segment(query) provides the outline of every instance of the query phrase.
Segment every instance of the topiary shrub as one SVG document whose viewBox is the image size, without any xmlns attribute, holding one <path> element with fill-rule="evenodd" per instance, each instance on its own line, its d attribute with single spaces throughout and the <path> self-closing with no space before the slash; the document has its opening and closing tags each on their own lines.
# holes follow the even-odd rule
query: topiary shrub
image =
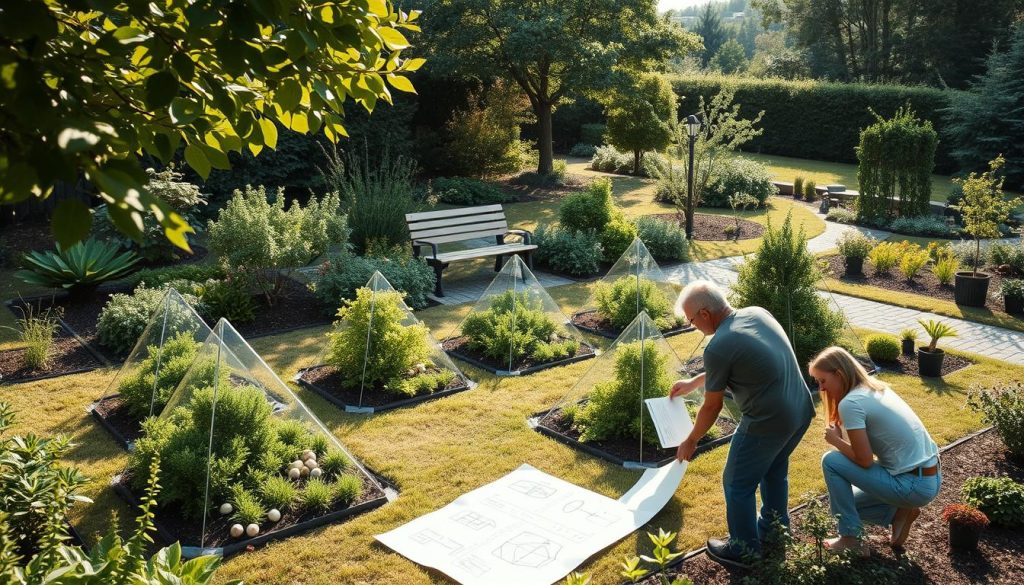
<svg viewBox="0 0 1024 585">
<path fill-rule="evenodd" d="M 1000 387 L 977 389 L 972 392 L 968 399 L 969 406 L 976 411 L 981 413 L 985 423 L 993 425 L 1009 451 L 1018 458 L 1024 458 L 1024 385 L 1017 383 Z"/>
<path fill-rule="evenodd" d="M 801 367 L 807 363 L 811 357 L 838 340 L 843 327 L 843 316 L 830 308 L 828 302 L 817 294 L 817 285 L 821 278 L 815 257 L 807 249 L 803 228 L 794 233 L 791 215 L 788 215 L 781 228 L 775 228 L 769 222 L 756 256 L 740 267 L 738 281 L 733 287 L 733 302 L 737 307 L 760 306 L 769 311 L 787 332 Z"/>
<path fill-rule="evenodd" d="M 615 262 L 629 247 L 638 234 L 637 226 L 622 217 L 616 217 L 604 226 L 604 228 L 600 233 L 600 239 L 603 252 L 603 259 L 607 262 Z"/>
<path fill-rule="evenodd" d="M 587 404 L 574 416 L 574 424 L 581 433 L 580 440 L 584 442 L 618 438 L 636 439 L 642 435 L 647 444 L 658 444 L 658 437 L 646 409 L 638 409 L 636 405 L 641 403 L 641 388 L 645 399 L 667 395 L 671 382 L 666 367 L 667 358 L 659 353 L 656 344 L 635 341 L 618 347 L 615 357 L 614 379 L 596 385 L 590 395 Z"/>
<path fill-rule="evenodd" d="M 406 390 L 419 389 L 411 379 L 428 374 L 425 370 L 414 376 L 407 375 L 410 370 L 417 371 L 417 364 L 429 364 L 430 350 L 427 327 L 421 323 L 409 325 L 403 324 L 406 315 L 402 308 L 401 292 L 393 291 L 373 291 L 367 288 L 357 290 L 356 299 L 345 302 L 337 314 L 341 326 L 327 334 L 328 348 L 324 362 L 337 368 L 345 384 L 354 387 L 376 388 L 415 394 Z M 436 386 L 427 390 L 437 390 Z"/>
<path fill-rule="evenodd" d="M 775 189 L 770 172 L 766 166 L 758 162 L 740 157 L 725 158 L 718 163 L 714 176 L 709 184 L 705 189 L 701 201 L 701 207 L 730 208 L 728 198 L 737 193 L 745 193 L 757 199 L 757 207 L 764 207 L 769 197 L 775 193 Z"/>
<path fill-rule="evenodd" d="M 375 271 L 379 271 L 395 289 L 404 293 L 406 305 L 417 309 L 426 307 L 428 303 L 427 295 L 433 292 L 435 284 L 435 271 L 422 260 L 413 258 L 408 252 L 398 253 L 388 252 L 389 256 L 357 256 L 347 253 L 335 255 L 318 268 L 318 277 L 310 287 L 325 308 L 333 313 L 344 300 L 355 298 L 356 291 L 367 283 Z"/>
<path fill-rule="evenodd" d="M 534 261 L 558 272 L 562 272 L 574 276 L 584 276 L 598 273 L 602 250 L 599 236 L 594 231 L 570 231 L 559 226 L 542 224 L 536 229 L 532 242 L 539 247 L 533 253 Z"/>
<path fill-rule="evenodd" d="M 867 337 L 865 341 L 865 348 L 871 359 L 877 362 L 894 362 L 898 361 L 901 350 L 901 341 L 894 336 L 885 334 L 875 334 Z"/>
<path fill-rule="evenodd" d="M 995 524 L 1010 528 L 1024 527 L 1024 484 L 1018 483 L 1008 477 L 993 478 L 989 477 L 974 477 L 967 480 L 962 487 L 961 494 L 964 502 L 980 510 Z"/>
<path fill-rule="evenodd" d="M 489 309 L 469 314 L 462 325 L 462 334 L 469 338 L 469 347 L 497 361 L 515 364 L 528 357 L 548 357 L 548 361 L 570 357 L 569 346 L 547 347 L 557 343 L 557 325 L 544 311 L 540 300 L 532 297 L 526 292 L 507 291 L 492 298 Z"/>
<path fill-rule="evenodd" d="M 685 236 L 685 231 L 673 222 L 651 217 L 642 217 L 635 221 L 637 235 L 654 258 L 661 261 L 678 262 L 685 262 L 688 258 L 688 248 L 689 242 Z"/>
<path fill-rule="evenodd" d="M 601 232 L 607 224 L 611 222 L 616 215 L 616 211 L 612 198 L 612 182 L 606 178 L 600 178 L 591 182 L 584 191 L 574 193 L 566 198 L 559 208 L 559 222 L 562 227 L 570 231 L 592 231 Z"/>
<path fill-rule="evenodd" d="M 194 340 L 190 332 L 181 332 L 164 341 L 163 348 L 154 345 L 147 348 L 147 357 L 139 362 L 138 366 L 119 382 L 117 390 L 131 415 L 139 419 L 161 412 L 172 392 L 179 384 L 191 366 L 200 347 L 200 343 Z"/>
<path fill-rule="evenodd" d="M 671 311 L 672 300 L 666 297 L 654 282 L 646 279 L 639 279 L 632 276 L 624 276 L 611 283 L 599 282 L 594 293 L 598 314 L 609 320 L 614 329 L 622 330 L 632 322 L 640 312 L 645 310 L 660 329 L 671 329 L 679 324 Z"/>
</svg>

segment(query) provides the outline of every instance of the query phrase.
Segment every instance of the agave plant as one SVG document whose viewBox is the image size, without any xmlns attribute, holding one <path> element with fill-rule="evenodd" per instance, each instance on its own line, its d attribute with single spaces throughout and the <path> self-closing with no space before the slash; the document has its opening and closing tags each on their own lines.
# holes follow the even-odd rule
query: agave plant
<svg viewBox="0 0 1024 585">
<path fill-rule="evenodd" d="M 90 238 L 82 242 L 77 243 L 65 250 L 58 244 L 55 251 L 32 251 L 24 256 L 24 262 L 27 269 L 17 271 L 15 275 L 26 283 L 53 288 L 62 288 L 74 293 L 92 289 L 102 283 L 128 274 L 140 258 L 132 251 L 122 252 L 117 243 L 103 242 Z"/>
</svg>

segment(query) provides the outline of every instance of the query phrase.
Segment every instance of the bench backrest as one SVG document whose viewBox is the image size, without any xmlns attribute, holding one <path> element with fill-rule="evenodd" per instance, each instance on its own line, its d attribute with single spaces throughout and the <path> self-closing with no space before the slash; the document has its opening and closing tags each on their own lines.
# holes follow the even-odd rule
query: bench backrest
<svg viewBox="0 0 1024 585">
<path fill-rule="evenodd" d="M 484 237 L 505 235 L 509 229 L 502 205 L 496 204 L 481 206 L 450 209 L 406 214 L 406 219 L 411 239 L 415 241 L 424 241 L 437 244 L 467 240 Z"/>
</svg>

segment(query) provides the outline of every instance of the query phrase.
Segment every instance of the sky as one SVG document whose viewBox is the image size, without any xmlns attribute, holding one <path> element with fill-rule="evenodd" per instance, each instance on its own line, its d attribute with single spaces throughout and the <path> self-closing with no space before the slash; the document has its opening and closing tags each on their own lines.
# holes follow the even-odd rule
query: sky
<svg viewBox="0 0 1024 585">
<path fill-rule="evenodd" d="M 658 0 L 657 4 L 659 12 L 664 12 L 671 9 L 681 9 L 689 6 L 706 4 L 708 0 Z"/>
</svg>

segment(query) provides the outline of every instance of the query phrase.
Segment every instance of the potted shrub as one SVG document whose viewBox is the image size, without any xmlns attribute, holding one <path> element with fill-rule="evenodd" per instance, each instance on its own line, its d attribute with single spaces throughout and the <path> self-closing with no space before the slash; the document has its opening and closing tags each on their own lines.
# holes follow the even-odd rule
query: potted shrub
<svg viewBox="0 0 1024 585">
<path fill-rule="evenodd" d="M 817 200 L 816 184 L 813 180 L 809 180 L 805 182 L 803 187 L 804 191 L 803 195 L 805 201 L 809 202 L 813 202 Z"/>
<path fill-rule="evenodd" d="M 952 548 L 971 550 L 975 549 L 982 531 L 989 525 L 989 519 L 983 512 L 971 506 L 960 504 L 948 504 L 943 511 L 943 520 L 949 524 L 949 543 Z"/>
<path fill-rule="evenodd" d="M 1016 314 L 1014 315 L 1024 314 L 1024 279 L 1005 279 L 1001 285 L 1001 293 L 1003 297 L 1005 306 L 1005 311 L 1010 314 Z"/>
<path fill-rule="evenodd" d="M 846 270 L 844 276 L 863 276 L 863 266 L 864 260 L 869 254 L 876 243 L 875 239 L 855 231 L 851 231 L 844 234 L 837 242 L 837 247 L 840 254 L 844 257 Z"/>
<path fill-rule="evenodd" d="M 906 356 L 911 356 L 914 354 L 917 337 L 917 333 L 914 329 L 908 328 L 901 331 L 902 354 Z"/>
<path fill-rule="evenodd" d="M 793 198 L 798 200 L 803 197 L 804 189 L 804 180 L 802 176 L 798 176 L 794 178 L 793 188 L 793 192 L 792 194 Z"/>
<path fill-rule="evenodd" d="M 962 305 L 980 307 L 985 305 L 991 275 L 978 270 L 981 256 L 980 245 L 981 238 L 997 238 L 1001 236 L 999 225 L 1006 222 L 1010 213 L 1020 202 L 1018 198 L 1007 200 L 1003 195 L 1003 178 L 997 174 L 1006 161 L 1001 155 L 989 163 L 990 170 L 979 175 L 973 172 L 965 179 L 953 179 L 962 188 L 963 196 L 959 209 L 963 217 L 963 231 L 969 234 L 975 240 L 976 248 L 973 260 L 973 270 L 957 272 L 955 277 L 954 292 L 955 302 Z"/>
<path fill-rule="evenodd" d="M 938 340 L 944 337 L 952 337 L 957 335 L 956 331 L 948 324 L 935 320 L 918 320 L 919 324 L 923 327 L 930 340 L 929 346 L 918 348 L 918 357 L 919 375 L 926 377 L 940 377 L 944 358 L 944 351 L 936 347 Z"/>
</svg>

